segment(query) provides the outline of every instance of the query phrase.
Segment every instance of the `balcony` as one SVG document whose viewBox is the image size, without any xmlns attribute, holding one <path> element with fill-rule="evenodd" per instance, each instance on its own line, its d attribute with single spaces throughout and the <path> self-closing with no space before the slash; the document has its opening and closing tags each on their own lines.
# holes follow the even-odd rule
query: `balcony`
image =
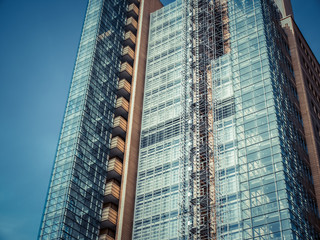
<svg viewBox="0 0 320 240">
<path fill-rule="evenodd" d="M 107 179 L 109 180 L 111 179 L 115 179 L 120 182 L 121 181 L 122 171 L 122 167 L 123 167 L 122 163 L 119 158 L 115 157 L 113 158 L 111 158 L 108 163 L 107 175 Z"/>
<path fill-rule="evenodd" d="M 126 136 L 127 124 L 127 122 L 123 117 L 119 116 L 115 118 L 114 121 L 113 127 L 112 134 L 113 137 L 118 136 L 122 137 L 124 140 Z"/>
<path fill-rule="evenodd" d="M 114 240 L 115 236 L 116 236 L 115 231 L 110 230 L 112 229 L 106 228 L 104 229 L 100 229 L 100 233 L 99 240 Z"/>
<path fill-rule="evenodd" d="M 130 46 L 131 48 L 135 48 L 134 47 L 136 43 L 136 36 L 130 31 L 126 32 L 125 35 L 123 45 L 126 46 Z"/>
<path fill-rule="evenodd" d="M 122 60 L 123 62 L 127 62 L 131 64 L 132 65 L 134 60 L 135 54 L 134 50 L 133 50 L 128 46 L 127 46 L 123 49 L 122 54 Z"/>
<path fill-rule="evenodd" d="M 139 8 L 133 3 L 132 3 L 128 6 L 127 15 L 128 17 L 132 17 L 136 19 L 138 19 L 139 13 Z"/>
<path fill-rule="evenodd" d="M 114 238 L 106 234 L 103 234 L 99 236 L 99 240 L 116 240 Z"/>
<path fill-rule="evenodd" d="M 116 225 L 117 221 L 117 208 L 114 204 L 110 203 L 109 203 L 103 208 L 102 212 L 101 225 L 101 229 L 105 228 L 109 228 L 113 230 L 115 230 Z"/>
<path fill-rule="evenodd" d="M 117 94 L 119 97 L 123 97 L 127 100 L 129 100 L 130 99 L 131 87 L 130 83 L 124 79 L 121 79 L 118 84 Z"/>
<path fill-rule="evenodd" d="M 110 229 L 101 229 L 100 232 L 99 240 L 114 240 L 115 238 L 115 232 Z"/>
<path fill-rule="evenodd" d="M 125 143 L 123 139 L 118 136 L 117 137 L 113 137 L 111 141 L 110 156 L 111 157 L 117 156 L 118 157 L 121 159 L 123 158 L 125 147 Z"/>
<path fill-rule="evenodd" d="M 138 24 L 136 20 L 132 17 L 128 17 L 130 18 L 127 18 L 125 29 L 126 27 L 126 30 L 130 30 L 131 32 L 136 33 L 137 31 Z"/>
<path fill-rule="evenodd" d="M 133 68 L 132 67 L 128 62 L 125 62 L 121 64 L 120 73 L 119 77 L 122 79 L 123 78 L 127 79 L 130 83 L 131 81 L 133 72 Z"/>
<path fill-rule="evenodd" d="M 104 202 L 107 203 L 112 202 L 110 203 L 118 204 L 120 196 L 120 187 L 118 183 L 113 179 L 109 181 L 108 181 L 105 188 L 104 197 Z"/>
<path fill-rule="evenodd" d="M 131 3 L 135 3 L 138 7 L 140 3 L 140 0 L 130 0 L 127 2 Z"/>
<path fill-rule="evenodd" d="M 129 102 L 123 97 L 121 97 L 117 99 L 114 114 L 115 112 L 115 116 L 121 116 L 126 119 L 127 119 L 128 115 L 129 107 Z"/>
</svg>

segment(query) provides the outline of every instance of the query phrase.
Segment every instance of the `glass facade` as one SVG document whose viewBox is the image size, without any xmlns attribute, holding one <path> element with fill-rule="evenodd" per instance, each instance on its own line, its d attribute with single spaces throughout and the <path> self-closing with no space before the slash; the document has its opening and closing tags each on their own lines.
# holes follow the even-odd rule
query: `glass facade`
<svg viewBox="0 0 320 240">
<path fill-rule="evenodd" d="M 210 37 L 201 35 L 199 39 L 217 43 L 215 47 L 201 48 L 221 50 L 213 61 L 213 52 L 207 55 L 210 62 L 201 63 L 213 81 L 205 91 L 212 91 L 213 100 L 213 118 L 207 117 L 216 128 L 215 153 L 219 160 L 215 162 L 216 239 L 320 239 L 313 224 L 319 220 L 303 126 L 287 40 L 279 22 L 280 14 L 273 0 L 223 0 L 214 8 L 199 0 L 199 6 L 215 11 L 223 5 L 223 21 L 208 30 Z M 116 96 L 127 10 L 128 0 L 89 0 L 70 89 L 39 235 L 39 239 L 98 239 L 102 211 Z M 192 135 L 195 119 L 186 119 L 186 110 L 194 118 L 191 106 L 195 105 L 193 93 L 186 94 L 187 88 L 191 90 L 196 84 L 194 75 L 187 76 L 184 71 L 193 67 L 194 56 L 196 40 L 186 46 L 190 32 L 197 28 L 188 29 L 186 20 L 193 22 L 191 15 L 187 16 L 184 0 L 176 1 L 151 14 L 150 21 L 147 62 L 142 119 L 132 239 L 187 239 L 188 232 L 196 222 L 196 217 L 190 217 L 187 211 L 195 207 L 190 204 L 193 190 L 191 180 L 194 176 L 183 176 L 192 172 L 186 162 L 194 149 L 195 135 Z M 201 26 L 214 23 L 211 15 L 209 22 L 201 22 Z M 192 78 L 187 84 L 185 78 Z"/>
<path fill-rule="evenodd" d="M 239 174 L 239 166 L 238 159 L 236 127 L 235 106 L 235 95 L 233 83 L 232 58 L 230 53 L 216 59 L 213 63 L 212 70 L 213 68 L 213 96 L 215 96 L 217 102 L 215 110 L 215 128 L 219 137 L 217 138 L 219 142 L 217 145 L 219 152 L 219 161 L 216 165 L 216 180 L 219 185 L 216 189 L 220 192 L 217 194 L 218 202 L 217 208 L 218 214 L 218 219 L 217 234 L 223 239 L 241 239 L 242 226 L 241 221 L 240 203 Z"/>
<path fill-rule="evenodd" d="M 101 212 L 103 201 L 103 194 L 106 176 L 107 160 L 109 149 L 114 107 L 116 98 L 117 77 L 120 67 L 120 59 L 122 47 L 121 43 L 123 38 L 127 4 L 126 0 L 89 0 L 75 66 L 58 145 L 41 226 L 38 239 L 97 239 L 99 232 Z"/>
<path fill-rule="evenodd" d="M 144 105 L 142 118 L 141 139 L 137 181 L 135 211 L 133 235 L 132 239 L 178 239 L 178 222 L 179 168 L 180 145 L 182 136 L 180 132 L 182 63 L 183 59 L 182 46 L 182 1 L 179 0 L 151 14 L 145 88 Z"/>
<path fill-rule="evenodd" d="M 313 219 L 319 219 L 314 196 L 313 186 L 294 77 L 286 36 L 280 26 L 280 14 L 272 0 L 227 0 L 228 30 L 230 34 L 228 47 L 230 51 L 216 58 L 212 63 L 213 95 L 215 99 L 214 124 L 219 136 L 219 161 L 216 166 L 217 232 L 217 239 L 318 239 L 320 234 L 315 231 Z M 176 1 L 151 15 L 147 69 L 136 198 L 133 239 L 178 239 L 179 229 L 179 166 L 179 158 L 181 154 L 182 134 L 179 130 L 181 125 L 182 99 L 181 87 L 183 58 L 184 54 L 181 48 L 185 48 L 183 38 L 182 1 Z"/>
<path fill-rule="evenodd" d="M 318 217 L 313 196 L 313 189 L 311 176 L 295 84 L 286 37 L 279 25 L 279 13 L 273 1 L 251 0 L 228 0 L 228 12 L 230 33 L 231 53 L 216 59 L 213 63 L 213 80 L 219 103 L 216 110 L 215 123 L 219 131 L 221 159 L 216 172 L 219 177 L 219 207 L 218 236 L 224 239 L 318 239 L 319 235 L 315 231 L 309 216 Z"/>
</svg>

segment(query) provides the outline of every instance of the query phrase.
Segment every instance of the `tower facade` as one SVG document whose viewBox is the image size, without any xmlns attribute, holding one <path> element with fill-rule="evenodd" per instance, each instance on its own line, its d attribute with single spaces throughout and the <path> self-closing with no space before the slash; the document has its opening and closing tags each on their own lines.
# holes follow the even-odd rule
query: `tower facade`
<svg viewBox="0 0 320 240">
<path fill-rule="evenodd" d="M 147 46 L 147 35 L 150 12 L 159 8 L 163 5 L 157 0 L 148 1 L 138 0 L 89 0 L 68 98 L 55 159 L 40 231 L 38 239 L 99 239 L 115 239 L 128 239 L 127 234 L 131 235 L 137 156 L 137 151 L 139 144 L 139 137 L 145 66 L 145 53 Z"/>
<path fill-rule="evenodd" d="M 286 0 L 178 0 L 164 7 L 159 0 L 89 0 L 61 131 L 38 239 L 97 239 L 101 240 L 130 239 L 320 239 L 320 168 L 319 164 L 320 128 L 318 87 L 320 66 L 293 20 L 291 2 Z"/>
<path fill-rule="evenodd" d="M 141 137 L 136 194 L 136 198 L 133 239 L 169 239 L 178 238 L 179 187 L 179 159 L 181 154 L 180 147 L 182 142 L 183 136 L 181 129 L 182 120 L 181 116 L 182 110 L 182 85 L 183 50 L 184 44 L 182 38 L 183 34 L 182 1 L 178 0 L 177 1 L 151 14 L 147 63 L 144 101 L 142 118 Z"/>
<path fill-rule="evenodd" d="M 312 157 L 309 153 L 301 110 L 288 36 L 281 26 L 282 16 L 291 12 L 290 1 L 177 1 L 151 14 L 145 93 L 135 208 L 133 239 L 319 239 L 319 218 L 313 178 Z M 174 22 L 179 25 L 170 26 Z"/>
</svg>

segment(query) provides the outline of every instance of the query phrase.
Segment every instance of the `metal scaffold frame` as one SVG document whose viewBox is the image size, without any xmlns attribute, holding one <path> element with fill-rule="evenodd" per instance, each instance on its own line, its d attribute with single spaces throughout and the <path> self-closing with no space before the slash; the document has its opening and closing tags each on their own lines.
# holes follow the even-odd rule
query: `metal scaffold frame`
<svg viewBox="0 0 320 240">
<path fill-rule="evenodd" d="M 219 194 L 219 177 L 215 174 L 215 168 L 219 168 L 219 150 L 220 142 L 217 129 L 214 122 L 218 101 L 216 92 L 212 88 L 212 66 L 213 60 L 230 51 L 228 22 L 227 13 L 227 0 L 183 0 L 184 29 L 183 40 L 185 44 L 184 53 L 184 61 L 182 73 L 183 78 L 182 83 L 182 105 L 183 111 L 181 115 L 181 131 L 183 135 L 183 143 L 181 147 L 180 168 L 180 186 L 179 239 L 217 239 L 217 222 L 220 218 L 218 214 L 219 203 L 215 200 L 220 199 Z"/>
</svg>

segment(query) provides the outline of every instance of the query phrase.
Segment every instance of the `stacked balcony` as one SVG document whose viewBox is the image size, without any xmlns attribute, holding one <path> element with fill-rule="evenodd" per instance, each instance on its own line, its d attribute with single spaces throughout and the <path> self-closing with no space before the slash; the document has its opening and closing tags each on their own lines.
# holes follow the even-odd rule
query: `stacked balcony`
<svg viewBox="0 0 320 240">
<path fill-rule="evenodd" d="M 117 102 L 116 100 L 116 104 L 115 113 L 114 111 L 116 118 L 117 116 L 121 116 L 126 119 L 127 119 L 128 115 L 129 107 L 129 102 L 123 97 L 118 97 Z"/>
<path fill-rule="evenodd" d="M 120 196 L 120 186 L 116 180 L 115 179 L 111 179 L 113 180 L 108 181 L 105 188 L 104 198 L 104 202 L 107 203 L 112 202 L 110 203 L 118 204 Z"/>
<path fill-rule="evenodd" d="M 131 92 L 131 86 L 129 82 L 125 79 L 121 79 L 118 84 L 118 86 L 117 95 L 121 97 L 121 96 L 125 98 L 127 100 L 129 100 Z"/>
<path fill-rule="evenodd" d="M 131 82 L 132 77 L 133 73 L 133 69 L 129 62 L 124 62 L 121 64 L 120 73 L 119 75 L 121 79 L 124 78 L 130 82 Z"/>
<path fill-rule="evenodd" d="M 131 46 L 129 47 L 134 48 L 136 43 L 136 37 L 131 31 L 127 31 L 125 34 L 123 45 L 126 46 Z"/>
<path fill-rule="evenodd" d="M 121 137 L 117 136 L 118 137 L 113 137 L 111 141 L 111 145 L 110 152 L 109 156 L 112 157 L 117 157 L 121 159 L 123 158 L 125 147 L 125 143 L 123 139 Z"/>
<path fill-rule="evenodd" d="M 112 136 L 115 137 L 115 136 L 119 136 L 123 139 L 125 139 L 126 135 L 127 126 L 127 122 L 123 117 L 119 116 L 114 119 L 114 124 L 112 132 Z"/>
<path fill-rule="evenodd" d="M 128 17 L 126 22 L 125 29 L 128 31 L 132 31 L 130 32 L 136 33 L 137 31 L 138 24 L 136 20 L 132 17 Z"/>
<path fill-rule="evenodd" d="M 101 228 L 108 228 L 112 230 L 115 230 L 117 221 L 117 212 L 118 208 L 115 204 L 111 203 L 106 203 L 108 204 L 104 205 L 102 212 L 101 224 Z"/>
<path fill-rule="evenodd" d="M 99 236 L 99 240 L 114 240 L 114 238 L 106 234 L 103 234 Z"/>
<path fill-rule="evenodd" d="M 102 214 L 101 227 L 99 240 L 114 240 L 116 235 L 116 228 L 118 213 L 118 206 L 120 198 L 124 153 L 125 155 L 125 145 L 127 129 L 127 124 L 129 112 L 129 104 L 131 92 L 131 85 L 132 81 L 135 56 L 136 37 L 138 25 L 140 0 L 128 0 L 127 17 L 125 28 L 125 34 L 123 42 L 123 48 L 121 58 L 121 64 L 119 74 L 119 79 L 117 93 L 117 99 L 114 114 L 114 123 L 112 131 L 112 136 L 107 169 L 107 180 L 104 195 L 104 206 Z M 108 36 L 108 33 L 98 36 L 101 41 Z"/>
<path fill-rule="evenodd" d="M 100 233 L 99 240 L 114 240 L 115 238 L 115 232 L 109 229 L 102 229 Z"/>
<path fill-rule="evenodd" d="M 127 46 L 123 49 L 122 54 L 122 60 L 123 62 L 127 62 L 131 64 L 132 66 L 134 59 L 135 55 L 134 50 L 133 50 L 128 46 Z"/>
<path fill-rule="evenodd" d="M 107 179 L 115 179 L 120 182 L 121 181 L 122 171 L 123 165 L 119 157 L 114 157 L 110 159 L 108 163 L 107 175 Z"/>
<path fill-rule="evenodd" d="M 139 8 L 134 4 L 136 3 L 132 3 L 128 6 L 127 15 L 128 17 L 132 17 L 136 19 L 138 18 L 139 14 Z"/>
</svg>

